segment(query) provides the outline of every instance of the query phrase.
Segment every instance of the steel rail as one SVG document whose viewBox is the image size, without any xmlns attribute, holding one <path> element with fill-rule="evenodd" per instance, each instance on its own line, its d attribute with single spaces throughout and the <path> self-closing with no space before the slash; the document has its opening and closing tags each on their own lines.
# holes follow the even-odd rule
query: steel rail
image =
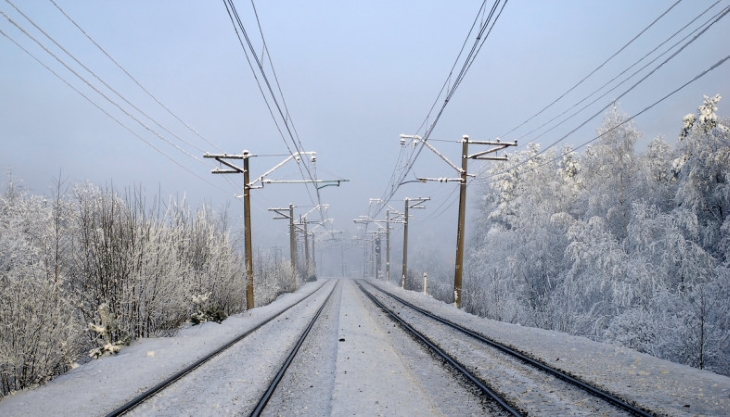
<svg viewBox="0 0 730 417">
<path fill-rule="evenodd" d="M 487 395 L 501 406 L 502 408 L 513 416 L 522 417 L 523 415 L 509 404 L 506 400 L 497 393 L 488 387 L 485 383 L 469 372 L 466 368 L 423 335 L 398 316 L 396 313 L 389 309 L 367 290 L 358 282 L 357 284 L 361 291 L 382 310 L 387 313 L 405 329 L 409 332 L 457 370 Z"/>
<path fill-rule="evenodd" d="M 252 333 L 316 293 L 327 284 L 322 284 L 319 288 L 300 300 L 252 328 L 234 338 L 225 344 L 218 348 L 154 386 L 113 411 L 106 415 L 106 417 L 116 417 L 126 413 L 175 382 L 187 375 L 194 370 L 237 343 Z"/>
<path fill-rule="evenodd" d="M 312 328 L 337 287 L 339 284 L 339 280 L 332 289 L 327 297 L 310 322 L 308 326 L 302 334 L 280 369 L 259 401 L 257 405 L 249 416 L 256 417 L 260 416 L 274 392 L 300 348 Z"/>
<path fill-rule="evenodd" d="M 653 417 L 654 415 L 638 408 L 609 393 L 565 373 L 544 363 L 517 351 L 503 344 L 485 336 L 434 314 L 426 310 L 416 306 L 397 296 L 374 285 L 369 284 L 374 288 L 406 306 L 420 313 L 445 325 L 468 335 L 511 356 L 515 357 L 528 364 L 540 370 L 578 387 L 597 397 L 601 398 L 615 406 L 638 416 L 647 417 Z"/>
</svg>

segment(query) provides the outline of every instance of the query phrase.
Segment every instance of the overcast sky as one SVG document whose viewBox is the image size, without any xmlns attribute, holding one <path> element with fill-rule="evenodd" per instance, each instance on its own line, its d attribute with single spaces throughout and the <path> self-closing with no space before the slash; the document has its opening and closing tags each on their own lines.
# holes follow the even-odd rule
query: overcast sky
<svg viewBox="0 0 730 417">
<path fill-rule="evenodd" d="M 70 183 L 85 181 L 122 188 L 141 183 L 149 194 L 186 196 L 190 204 L 230 205 L 231 215 L 242 216 L 241 175 L 211 175 L 214 164 L 201 153 L 240 153 L 245 149 L 262 156 L 250 159 L 253 178 L 282 162 L 288 150 L 269 113 L 222 1 L 137 1 L 113 2 L 54 0 L 88 35 L 182 120 L 201 134 L 203 140 L 152 100 L 101 52 L 48 0 L 10 1 L 93 72 L 143 112 L 185 141 L 155 127 L 174 147 L 143 128 L 70 72 L 6 18 L 5 14 L 97 88 L 108 91 L 100 82 L 66 55 L 5 0 L 0 0 L 0 29 L 51 69 L 161 152 L 126 130 L 8 39 L 0 34 L 0 167 L 34 193 L 46 194 L 59 174 Z M 347 239 L 357 233 L 353 218 L 367 214 L 369 199 L 383 196 L 400 152 L 399 135 L 417 133 L 450 70 L 482 1 L 293 1 L 256 2 L 266 41 L 292 120 L 306 151 L 317 151 L 317 174 L 319 179 L 348 179 L 348 184 L 320 189 L 321 202 L 330 204 L 329 214 Z M 509 2 L 432 134 L 433 144 L 450 159 L 458 163 L 462 134 L 477 140 L 490 140 L 509 132 L 576 84 L 667 10 L 676 0 L 617 0 L 613 1 L 515 0 Z M 715 3 L 710 0 L 684 0 L 598 72 L 544 114 L 501 139 L 520 139 L 521 150 L 531 139 L 545 147 L 585 121 L 635 83 L 646 70 L 555 130 L 536 138 L 537 134 L 522 136 L 568 108 L 611 79 Z M 619 107 L 632 116 L 730 54 L 730 19 L 725 18 L 619 101 Z M 659 134 L 674 142 L 685 114 L 694 113 L 705 95 L 722 94 L 719 115 L 726 116 L 730 107 L 730 65 L 725 64 L 635 119 L 644 136 L 638 148 Z M 402 210 L 404 197 L 428 196 L 433 199 L 414 217 L 411 232 L 420 237 L 415 246 L 437 241 L 450 254 L 455 240 L 457 185 L 409 183 L 400 188 L 391 204 Z M 268 208 L 297 205 L 296 215 L 309 211 L 313 200 L 302 185 L 273 184 L 252 192 L 255 246 L 287 245 L 287 226 L 282 220 L 273 220 Z M 424 151 L 409 176 L 456 177 L 456 172 L 442 161 Z M 237 0 L 236 8 L 259 54 L 262 44 L 250 2 Z M 644 62 L 650 60 L 729 5 L 727 0 L 720 2 Z M 600 115 L 561 143 L 578 146 L 593 138 L 601 120 Z M 269 176 L 273 179 L 301 179 L 300 172 L 292 162 Z M 117 96 L 105 92 L 131 114 L 139 114 Z M 469 170 L 477 171 L 482 164 L 473 162 Z"/>
</svg>

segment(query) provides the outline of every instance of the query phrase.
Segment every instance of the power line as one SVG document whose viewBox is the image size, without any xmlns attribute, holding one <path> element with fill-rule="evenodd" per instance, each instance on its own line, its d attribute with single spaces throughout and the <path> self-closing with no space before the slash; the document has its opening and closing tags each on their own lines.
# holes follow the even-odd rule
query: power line
<svg viewBox="0 0 730 417">
<path fill-rule="evenodd" d="M 289 145 L 270 104 L 267 98 L 262 85 L 250 59 L 249 51 L 246 47 L 239 31 L 239 28 L 246 38 L 252 54 L 258 63 L 259 61 L 248 38 L 237 14 L 234 16 L 235 10 L 231 1 L 230 4 L 227 0 L 223 0 L 226 10 L 233 25 L 235 33 L 244 52 L 244 54 L 260 91 L 274 123 L 290 155 L 295 153 Z M 259 68 L 262 69 L 262 67 L 259 63 Z M 265 78 L 265 73 L 261 76 Z"/>
<path fill-rule="evenodd" d="M 283 106 L 286 113 L 286 117 L 291 125 L 295 136 L 301 150 L 303 147 L 295 126 L 291 118 L 289 110 L 279 82 L 267 43 L 266 43 L 262 27 L 258 13 L 253 0 L 251 0 L 251 4 L 257 23 L 263 46 L 263 50 L 269 61 L 273 77 L 279 93 L 282 99 Z"/>
<path fill-rule="evenodd" d="M 99 44 L 73 19 L 53 0 L 49 0 L 73 25 L 77 28 L 105 55 L 121 70 L 150 97 L 171 115 L 202 140 L 220 151 L 221 149 L 204 137 L 196 130 L 178 116 L 163 103 L 145 87 Z"/>
<path fill-rule="evenodd" d="M 199 179 L 223 192 L 227 192 L 227 191 L 200 176 L 193 171 L 184 166 L 172 157 L 135 132 L 121 121 L 112 115 L 71 84 L 61 76 L 24 47 L 0 28 L 0 34 L 4 36 L 19 48 L 31 57 L 69 87 L 121 126 L 143 142 L 179 167 Z M 0 11 L 3 15 L 5 14 L 1 11 Z"/>
<path fill-rule="evenodd" d="M 683 0 L 678 0 L 646 27 L 643 29 L 628 42 L 577 83 L 541 110 L 520 124 L 499 136 L 503 137 L 511 133 L 521 127 L 535 118 L 551 107 L 580 85 L 590 77 L 606 65 L 610 61 L 624 50 L 662 18 Z"/>
<path fill-rule="evenodd" d="M 110 98 L 72 68 L 33 36 L 5 13 L 0 10 L 0 13 L 12 24 L 44 50 L 69 71 L 112 104 L 128 116 L 134 120 L 146 129 L 184 154 L 202 163 L 200 159 L 189 153 L 168 140 L 135 117 Z"/>
<path fill-rule="evenodd" d="M 264 66 L 255 49 L 232 0 L 223 0 L 228 14 L 234 27 L 236 34 L 243 49 L 250 67 L 274 122 L 290 154 L 294 154 L 289 146 L 287 138 L 279 125 L 279 121 L 275 115 L 249 57 L 249 52 L 253 58 L 266 85 L 267 90 L 283 123 L 289 139 L 298 153 L 302 152 L 303 146 L 295 129 L 276 75 L 268 48 L 266 45 L 259 17 L 252 0 L 252 4 L 264 47 L 264 53 L 268 56 L 274 78 L 282 101 L 281 105 L 265 71 Z M 316 183 L 316 171 L 314 175 L 308 161 L 303 161 L 304 172 L 302 166 L 298 165 L 302 178 L 309 177 L 312 183 Z M 305 188 L 313 205 L 315 201 L 310 191 L 310 185 L 305 182 Z M 318 188 L 314 186 L 317 202 L 321 207 L 321 196 Z M 320 209 L 320 215 L 324 221 L 324 214 Z M 245 46 L 241 34 L 246 42 Z"/>
<path fill-rule="evenodd" d="M 653 69 L 647 74 L 622 93 L 615 99 L 604 106 L 591 116 L 569 132 L 564 135 L 530 158 L 515 166 L 508 168 L 505 172 L 520 166 L 532 160 L 558 144 L 604 112 L 607 108 L 634 89 L 657 71 L 665 64 L 675 57 L 682 51 L 705 33 L 713 25 L 730 13 L 730 5 L 716 15 L 716 17 L 676 51 Z M 707 71 L 703 72 L 701 76 L 715 68 L 722 63 L 718 63 Z M 680 89 L 697 79 L 697 78 L 682 86 Z M 648 108 L 641 112 L 648 110 Z"/>
<path fill-rule="evenodd" d="M 53 38 L 9 0 L 4 0 L 9 4 L 48 39 L 70 57 L 74 61 L 116 95 L 142 115 L 168 133 L 187 145 L 197 149 L 201 152 L 204 152 L 201 149 L 181 138 L 167 129 L 132 103 L 85 65 Z M 14 25 L 23 31 L 29 37 L 40 44 L 39 42 L 3 13 L 8 20 Z M 178 147 L 178 150 L 187 153 L 191 158 L 199 159 L 193 155 L 188 153 Z M 165 138 L 159 137 L 171 145 L 177 147 Z M 125 111 L 129 117 L 134 117 L 129 114 Z M 102 94 L 99 90 L 97 93 Z"/>
<path fill-rule="evenodd" d="M 691 79 L 656 101 L 628 118 L 622 122 L 573 149 L 576 150 L 580 149 L 590 144 L 627 123 L 646 112 L 704 76 L 722 65 L 730 59 L 729 54 L 711 66 Z M 492 178 L 497 177 L 513 170 L 533 160 L 538 156 L 546 152 L 548 148 L 538 153 L 511 167 L 487 176 L 479 178 L 486 181 Z M 557 160 L 557 156 L 542 163 L 545 164 Z M 554 143 L 553 145 L 566 137 L 567 135 Z"/>
<path fill-rule="evenodd" d="M 707 26 L 710 26 L 716 23 L 716 19 L 722 15 L 724 11 L 724 9 L 713 16 L 700 26 L 678 41 L 645 65 L 638 69 L 616 85 L 577 111 L 549 129 L 530 139 L 528 141 L 533 141 L 543 136 L 561 125 L 576 116 L 589 107 L 612 92 L 678 46 L 682 42 L 688 39 L 694 34 Z M 689 22 L 642 57 L 613 78 L 589 94 L 572 106 L 533 130 L 518 138 L 520 140 L 529 135 L 541 129 L 581 104 L 598 92 L 616 80 L 672 39 L 710 10 L 722 0 L 719 0 L 712 5 Z"/>
<path fill-rule="evenodd" d="M 467 41 L 465 41 L 450 72 L 444 85 L 449 87 L 446 92 L 444 100 L 435 118 L 430 124 L 423 135 L 423 141 L 418 148 L 410 154 L 403 169 L 401 174 L 392 176 L 395 180 L 388 184 L 381 200 L 385 201 L 390 199 L 395 193 L 402 182 L 411 170 L 422 150 L 441 117 L 445 109 L 463 80 L 476 57 L 492 31 L 503 11 L 508 1 L 495 0 L 486 19 L 480 24 L 478 33 L 470 50 L 463 62 L 460 71 L 454 80 L 449 86 L 449 82 L 453 74 L 453 69 L 457 66 L 462 54 Z M 474 22 L 467 35 L 466 39 L 468 40 L 472 33 L 478 19 L 485 12 L 486 0 L 485 0 L 480 7 Z M 444 90 L 443 85 L 436 100 L 437 103 Z M 376 211 L 377 214 L 385 207 L 381 204 Z M 436 104 L 434 104 L 428 114 L 426 120 L 428 119 Z"/>
</svg>

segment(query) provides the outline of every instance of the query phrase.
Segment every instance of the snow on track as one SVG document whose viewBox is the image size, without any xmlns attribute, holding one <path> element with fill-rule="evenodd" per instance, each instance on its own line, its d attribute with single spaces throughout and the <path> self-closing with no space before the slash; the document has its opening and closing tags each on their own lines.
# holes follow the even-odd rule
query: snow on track
<svg viewBox="0 0 730 417">
<path fill-rule="evenodd" d="M 526 415 L 549 416 L 566 415 L 585 416 L 632 415 L 627 412 L 622 412 L 611 404 L 597 397 L 587 395 L 585 391 L 523 362 L 451 327 L 434 320 L 377 291 L 370 292 L 388 309 L 443 350 L 473 375 L 485 383 L 501 397 Z"/>
<path fill-rule="evenodd" d="M 203 372 L 155 405 L 151 403 L 136 413 L 159 415 L 219 415 L 245 413 L 255 405 L 270 379 L 278 370 L 287 351 L 334 285 L 335 281 L 322 280 L 306 285 L 294 294 L 285 294 L 271 304 L 229 318 L 221 324 L 209 323 L 184 329 L 174 337 L 138 340 L 117 355 L 90 362 L 39 388 L 9 396 L 0 401 L 0 416 L 99 416 L 104 415 L 185 366 L 325 285 L 321 292 L 260 329 L 268 329 L 247 342 L 236 352 L 220 357 L 214 371 Z M 486 415 L 495 411 L 473 389 L 405 333 L 364 295 L 351 280 L 343 279 L 340 289 L 336 290 L 265 410 L 264 415 Z M 621 347 L 594 342 L 585 338 L 488 320 L 471 315 L 417 293 L 405 291 L 388 284 L 374 283 L 412 303 L 508 345 L 619 396 L 663 415 L 680 416 L 699 415 L 730 416 L 730 378 L 665 361 Z M 534 414 L 540 414 L 541 403 L 534 401 Z M 468 352 L 477 348 L 463 344 L 459 349 Z M 475 366 L 486 367 L 486 360 L 478 359 Z M 167 404 L 177 407 L 164 410 Z"/>
<path fill-rule="evenodd" d="M 414 304 L 446 319 L 471 329 L 589 383 L 654 412 L 659 415 L 676 416 L 730 416 L 730 378 L 713 373 L 659 359 L 624 347 L 595 342 L 583 337 L 571 336 L 564 333 L 520 326 L 481 318 L 456 309 L 452 306 L 415 292 L 403 290 L 388 283 L 368 281 Z"/>
<path fill-rule="evenodd" d="M 216 357 L 131 411 L 126 415 L 135 416 L 149 415 L 162 416 L 192 416 L 249 414 L 256 405 L 271 381 L 309 323 L 311 319 L 323 304 L 335 283 L 327 283 L 322 290 L 256 331 Z"/>
<path fill-rule="evenodd" d="M 261 415 L 266 416 L 323 416 L 330 415 L 331 394 L 334 386 L 335 362 L 337 351 L 337 330 L 340 308 L 341 291 L 342 285 L 339 286 L 326 306 L 295 357 Z"/>
</svg>

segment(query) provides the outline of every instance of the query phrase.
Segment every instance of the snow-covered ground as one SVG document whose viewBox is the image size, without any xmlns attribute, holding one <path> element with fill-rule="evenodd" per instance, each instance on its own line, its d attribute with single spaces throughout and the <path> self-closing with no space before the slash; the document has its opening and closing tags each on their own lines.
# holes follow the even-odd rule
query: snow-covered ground
<svg viewBox="0 0 730 417">
<path fill-rule="evenodd" d="M 183 329 L 175 337 L 138 340 L 115 356 L 107 356 L 79 367 L 38 388 L 7 397 L 0 402 L 0 416 L 97 416 L 106 414 L 223 344 L 307 296 L 322 286 L 333 282 L 321 281 L 303 286 L 296 293 L 283 295 L 270 305 L 258 308 L 230 317 L 220 324 L 211 322 Z M 251 352 L 251 362 L 266 361 L 268 351 Z M 287 323 L 287 319 L 281 318 L 268 324 L 278 327 L 281 321 Z M 212 409 L 210 415 L 216 413 Z"/>
<path fill-rule="evenodd" d="M 91 362 L 75 369 L 44 386 L 7 397 L 0 402 L 0 416 L 81 415 L 104 415 L 149 387 L 231 339 L 321 288 L 319 292 L 247 337 L 240 345 L 223 354 L 172 387 L 164 394 L 135 410 L 134 415 L 223 415 L 249 413 L 295 340 L 336 283 L 341 282 L 268 405 L 265 415 L 483 415 L 491 413 L 490 406 L 471 394 L 467 387 L 436 362 L 365 297 L 351 280 L 322 280 L 306 285 L 294 294 L 283 295 L 272 304 L 229 318 L 221 324 L 209 323 L 181 330 L 176 337 L 139 340 L 116 355 Z M 388 284 L 377 284 L 418 305 L 505 343 L 620 396 L 657 412 L 668 415 L 730 415 L 730 378 L 661 360 L 627 349 L 564 334 L 491 321 L 470 315 L 418 293 L 403 291 Z"/>
<path fill-rule="evenodd" d="M 527 327 L 485 319 L 456 310 L 452 306 L 415 292 L 403 290 L 390 284 L 377 282 L 378 286 L 397 295 L 418 306 L 463 326 L 469 328 L 545 362 L 554 367 L 661 415 L 680 416 L 730 416 L 730 378 L 713 373 L 659 359 L 624 347 L 595 342 L 583 337 L 571 336 L 563 333 Z"/>
</svg>

